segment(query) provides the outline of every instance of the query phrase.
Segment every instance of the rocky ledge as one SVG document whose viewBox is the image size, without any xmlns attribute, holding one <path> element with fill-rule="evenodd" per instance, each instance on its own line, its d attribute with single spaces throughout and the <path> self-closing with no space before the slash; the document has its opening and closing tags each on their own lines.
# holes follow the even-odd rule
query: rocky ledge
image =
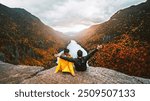
<svg viewBox="0 0 150 101">
<path fill-rule="evenodd" d="M 127 75 L 116 71 L 100 67 L 92 67 L 90 66 L 86 72 L 75 72 L 76 74 L 76 76 L 74 77 L 67 73 L 62 73 L 60 72 L 55 74 L 54 71 L 55 71 L 55 67 L 50 69 L 44 70 L 44 68 L 43 67 L 33 66 L 15 65 L 10 64 L 2 62 L 0 62 L 0 83 L 5 83 L 9 84 L 13 83 L 30 84 L 150 84 L 150 79 L 146 79 L 138 77 L 132 76 Z"/>
</svg>

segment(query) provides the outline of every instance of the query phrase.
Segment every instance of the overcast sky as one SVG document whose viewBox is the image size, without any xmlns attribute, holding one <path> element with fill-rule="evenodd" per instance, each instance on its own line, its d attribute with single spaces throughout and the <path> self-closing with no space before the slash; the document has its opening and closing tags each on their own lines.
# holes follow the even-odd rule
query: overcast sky
<svg viewBox="0 0 150 101">
<path fill-rule="evenodd" d="M 41 21 L 57 30 L 65 33 L 68 32 L 77 32 L 89 27 L 89 26 L 106 21 L 117 11 L 121 9 L 126 8 L 132 5 L 136 5 L 142 2 L 144 2 L 147 0 L 0 0 L 0 3 L 10 7 L 24 8 L 25 9 L 34 15 L 41 19 Z"/>
</svg>

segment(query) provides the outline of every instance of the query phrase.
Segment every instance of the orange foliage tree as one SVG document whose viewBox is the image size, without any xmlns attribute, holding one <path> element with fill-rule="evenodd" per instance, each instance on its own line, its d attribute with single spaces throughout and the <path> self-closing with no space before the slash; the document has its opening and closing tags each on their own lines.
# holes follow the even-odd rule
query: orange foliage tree
<svg viewBox="0 0 150 101">
<path fill-rule="evenodd" d="M 133 38 L 131 35 L 127 34 L 123 34 L 123 35 L 116 37 L 113 42 L 109 42 L 109 43 L 104 45 L 104 48 L 97 53 L 93 58 L 94 59 L 91 59 L 89 63 L 92 65 L 96 66 L 100 66 L 113 69 L 119 71 L 132 75 L 146 77 L 150 78 L 150 47 L 148 43 L 144 42 L 138 40 Z"/>
</svg>

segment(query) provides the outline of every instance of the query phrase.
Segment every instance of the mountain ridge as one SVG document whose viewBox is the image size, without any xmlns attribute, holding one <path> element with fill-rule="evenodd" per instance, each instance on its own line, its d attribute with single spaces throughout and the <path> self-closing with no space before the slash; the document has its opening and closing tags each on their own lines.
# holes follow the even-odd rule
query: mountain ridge
<svg viewBox="0 0 150 101">
<path fill-rule="evenodd" d="M 150 56 L 149 52 L 150 48 L 150 28 L 149 30 L 150 22 L 150 11 L 149 0 L 146 1 L 146 2 L 136 5 L 120 10 L 113 15 L 109 20 L 101 24 L 96 25 L 92 26 L 88 29 L 85 30 L 80 33 L 78 33 L 77 40 L 83 47 L 87 50 L 93 49 L 97 44 L 103 44 L 104 48 L 97 53 L 89 62 L 90 65 L 95 66 L 100 66 L 112 69 L 131 75 L 145 77 L 150 78 L 149 71 L 150 73 Z"/>
<path fill-rule="evenodd" d="M 54 65 L 56 64 L 53 61 L 53 54 L 54 54 L 60 49 L 66 46 L 67 42 L 66 37 L 63 33 L 56 31 L 52 28 L 44 24 L 41 20 L 24 9 L 16 8 L 10 8 L 4 5 L 0 4 L 0 40 L 1 38 L 0 43 L 1 44 L 0 51 L 0 59 L 3 61 L 9 62 L 10 63 L 17 64 L 36 65 L 43 66 L 46 68 L 50 68 L 49 64 Z"/>
</svg>

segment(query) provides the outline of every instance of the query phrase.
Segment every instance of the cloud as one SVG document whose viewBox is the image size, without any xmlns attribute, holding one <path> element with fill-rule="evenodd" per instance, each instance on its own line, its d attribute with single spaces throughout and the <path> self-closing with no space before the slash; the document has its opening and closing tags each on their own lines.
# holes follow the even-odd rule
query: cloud
<svg viewBox="0 0 150 101">
<path fill-rule="evenodd" d="M 81 30 L 83 28 L 87 28 L 87 27 L 97 23 L 101 23 L 108 20 L 113 14 L 119 10 L 130 6 L 136 4 L 146 1 L 147 0 L 38 0 L 0 0 L 1 3 L 11 7 L 15 7 L 24 8 L 33 14 L 38 17 L 46 24 L 61 31 L 67 32 L 67 28 L 69 32 L 70 31 L 73 30 L 73 31 L 77 30 Z M 80 28 L 78 27 L 83 26 L 85 27 Z M 72 28 L 75 27 L 77 28 Z"/>
</svg>

